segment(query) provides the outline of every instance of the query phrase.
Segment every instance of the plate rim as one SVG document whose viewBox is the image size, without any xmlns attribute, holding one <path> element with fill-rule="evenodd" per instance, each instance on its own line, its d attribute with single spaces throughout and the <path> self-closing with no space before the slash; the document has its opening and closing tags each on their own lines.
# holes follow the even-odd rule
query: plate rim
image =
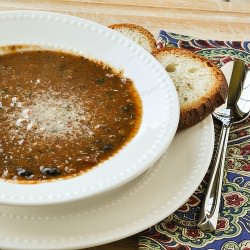
<svg viewBox="0 0 250 250">
<path fill-rule="evenodd" d="M 64 249 L 75 248 L 92 247 L 113 242 L 140 232 L 145 229 L 161 221 L 185 203 L 188 198 L 192 195 L 199 185 L 207 172 L 214 148 L 214 129 L 212 117 L 210 116 L 200 123 L 191 128 L 184 131 L 177 135 L 180 140 L 181 136 L 187 140 L 191 141 L 195 135 L 204 140 L 199 140 L 199 145 L 190 145 L 193 152 L 198 154 L 200 158 L 196 159 L 192 159 L 188 158 L 189 163 L 195 160 L 195 166 L 192 166 L 192 169 L 197 170 L 197 165 L 199 169 L 192 178 L 193 181 L 186 180 L 186 188 L 182 190 L 182 187 L 180 187 L 181 192 L 177 192 L 170 200 L 166 200 L 166 197 L 160 197 L 164 200 L 161 207 L 151 207 L 154 209 L 147 212 L 146 204 L 150 203 L 154 204 L 157 196 L 145 194 L 148 198 L 147 202 L 144 199 L 144 207 L 141 202 L 138 196 L 144 192 L 143 185 L 154 178 L 153 183 L 157 185 L 157 170 L 159 176 L 166 172 L 162 162 L 162 157 L 146 175 L 141 177 L 133 183 L 127 185 L 132 185 L 131 189 L 129 193 L 123 190 L 120 192 L 125 192 L 125 199 L 121 199 L 119 192 L 110 197 L 104 198 L 104 202 L 100 202 L 101 206 L 106 206 L 106 198 L 111 209 L 114 202 L 119 203 L 124 207 L 124 211 L 119 211 L 121 220 L 118 228 L 111 228 L 105 224 L 105 230 L 101 233 L 93 235 L 88 235 L 88 243 L 86 235 L 77 241 L 76 239 L 71 240 L 70 235 L 65 236 L 64 241 L 56 240 L 53 242 L 47 242 L 48 245 L 42 245 L 43 249 Z M 35 241 L 32 238 L 28 240 L 22 238 L 20 242 L 11 241 L 11 238 L 4 241 L 3 236 L 0 236 L 0 247 L 6 248 L 25 249 L 40 249 L 42 241 Z M 27 218 L 18 214 L 20 210 L 16 209 L 17 213 L 11 216 L 0 216 L 0 222 L 6 220 L 7 222 L 12 220 L 16 223 L 27 223 L 29 226 L 29 230 L 32 230 L 33 226 L 39 221 L 44 221 L 44 224 L 54 223 L 53 216 L 50 220 L 46 219 L 46 215 L 40 218 L 40 214 L 37 219 L 32 222 L 27 222 Z M 135 221 L 132 215 L 126 214 L 126 218 L 121 217 L 131 205 L 131 199 L 138 201 L 139 210 L 143 217 L 138 216 Z M 162 196 L 166 196 L 160 191 L 166 187 L 164 183 L 160 183 L 160 186 L 155 185 L 150 188 L 154 189 L 151 194 L 157 191 Z M 93 205 L 93 216 L 97 215 L 94 213 L 100 213 L 99 216 L 104 216 L 103 211 Z M 175 143 L 180 143 L 175 138 L 169 149 L 165 153 L 165 157 L 175 157 L 167 152 L 173 147 Z M 0 215 L 5 212 L 8 208 L 0 206 Z M 81 215 L 74 214 L 78 221 L 81 221 Z M 113 216 L 116 211 L 111 211 L 109 216 Z M 166 206 L 171 206 L 167 212 Z M 180 180 L 178 186 L 183 184 Z M 178 156 L 174 161 L 179 160 Z M 73 203 L 70 209 L 73 210 Z M 17 222 L 18 218 L 22 222 Z M 98 222 L 94 222 L 98 227 Z M 201 159 L 203 164 L 200 166 Z M 127 218 L 131 215 L 131 219 Z"/>
</svg>

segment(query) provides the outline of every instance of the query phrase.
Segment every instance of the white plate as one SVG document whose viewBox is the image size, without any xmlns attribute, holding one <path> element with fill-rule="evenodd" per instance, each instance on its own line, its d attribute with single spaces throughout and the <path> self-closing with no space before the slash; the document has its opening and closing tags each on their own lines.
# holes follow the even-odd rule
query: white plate
<svg viewBox="0 0 250 250">
<path fill-rule="evenodd" d="M 214 142 L 214 134 L 212 118 L 208 117 L 207 119 L 193 127 L 182 132 L 177 135 L 168 149 L 157 163 L 146 173 L 112 193 L 108 195 L 75 202 L 68 204 L 40 207 L 8 207 L 0 206 L 0 248 L 17 249 L 44 249 L 76 249 L 99 245 L 120 239 L 131 235 L 143 230 L 160 221 L 180 207 L 192 194 L 201 182 L 208 168 L 212 154 Z"/>
<path fill-rule="evenodd" d="M 102 193 L 118 187 L 134 179 L 156 162 L 171 142 L 177 128 L 179 116 L 179 105 L 176 91 L 167 73 L 157 60 L 140 46 L 116 32 L 106 27 L 90 21 L 75 17 L 54 13 L 26 11 L 17 11 L 13 12 L 0 12 L 0 28 L 1 34 L 0 45 L 21 44 L 35 45 L 68 51 L 103 61 L 117 69 L 124 69 L 124 75 L 133 80 L 142 100 L 143 110 L 142 123 L 138 132 L 132 140 L 115 155 L 84 174 L 78 177 L 46 183 L 31 185 L 9 183 L 0 179 L 0 204 L 25 205 L 53 204 L 88 197 Z"/>
</svg>

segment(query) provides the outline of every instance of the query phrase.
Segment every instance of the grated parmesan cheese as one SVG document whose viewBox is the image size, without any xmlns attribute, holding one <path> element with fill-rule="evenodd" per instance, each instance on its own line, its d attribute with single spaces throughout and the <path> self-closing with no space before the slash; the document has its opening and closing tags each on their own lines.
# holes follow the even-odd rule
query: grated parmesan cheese
<svg viewBox="0 0 250 250">
<path fill-rule="evenodd" d="M 35 130 L 36 133 L 43 133 L 43 135 L 47 137 L 56 136 L 71 136 L 76 137 L 76 131 L 81 131 L 83 127 L 85 131 L 89 136 L 93 135 L 93 132 L 90 128 L 83 124 L 83 122 L 86 118 L 84 114 L 84 110 L 82 106 L 70 98 L 61 97 L 58 93 L 53 92 L 51 93 L 43 93 L 36 96 L 33 100 L 32 104 L 22 107 L 15 123 L 16 127 L 22 128 L 24 124 L 27 131 Z"/>
</svg>

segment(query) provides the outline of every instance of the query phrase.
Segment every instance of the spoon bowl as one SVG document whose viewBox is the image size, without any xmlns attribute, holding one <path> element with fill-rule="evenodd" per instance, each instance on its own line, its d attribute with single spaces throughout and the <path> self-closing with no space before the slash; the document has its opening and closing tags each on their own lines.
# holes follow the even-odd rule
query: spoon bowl
<svg viewBox="0 0 250 250">
<path fill-rule="evenodd" d="M 250 114 L 250 73 L 246 65 L 241 61 L 237 60 L 229 64 L 233 65 L 232 74 L 229 82 L 230 82 L 229 86 L 228 97 L 225 104 L 220 107 L 216 109 L 213 115 L 216 119 L 221 121 L 223 123 L 229 123 L 234 124 L 243 122 Z"/>
</svg>

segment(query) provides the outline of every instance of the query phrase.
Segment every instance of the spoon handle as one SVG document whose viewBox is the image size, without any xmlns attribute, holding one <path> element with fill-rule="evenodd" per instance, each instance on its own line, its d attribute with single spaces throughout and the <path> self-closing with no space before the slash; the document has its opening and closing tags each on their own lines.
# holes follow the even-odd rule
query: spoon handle
<svg viewBox="0 0 250 250">
<path fill-rule="evenodd" d="M 200 214 L 198 220 L 198 227 L 203 231 L 212 232 L 216 230 L 217 222 L 219 214 L 219 211 L 221 195 L 222 184 L 224 169 L 225 157 L 230 128 L 230 125 L 223 123 L 220 135 L 216 152 L 214 157 L 212 169 L 209 182 L 206 191 L 206 193 L 202 201 Z"/>
</svg>

